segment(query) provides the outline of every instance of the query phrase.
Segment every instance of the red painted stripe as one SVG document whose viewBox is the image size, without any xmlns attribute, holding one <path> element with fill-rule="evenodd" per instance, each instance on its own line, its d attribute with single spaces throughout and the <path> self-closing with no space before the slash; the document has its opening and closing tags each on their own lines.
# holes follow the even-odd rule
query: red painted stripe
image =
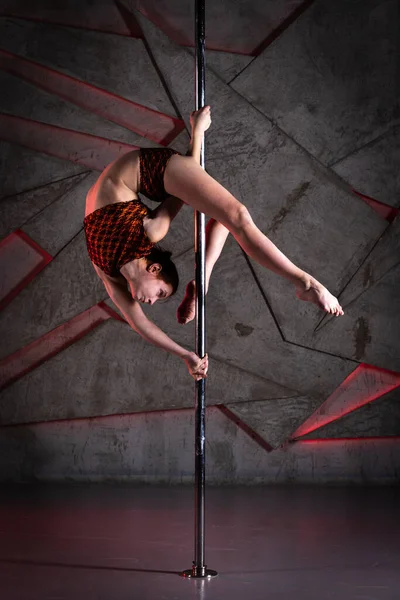
<svg viewBox="0 0 400 600">
<path fill-rule="evenodd" d="M 115 3 L 126 21 L 117 24 L 110 19 L 108 23 L 104 20 L 100 23 L 86 21 L 82 24 L 82 15 L 77 15 L 73 12 L 61 16 L 59 10 L 55 9 L 44 15 L 42 7 L 39 15 L 25 9 L 16 9 L 12 7 L 0 10 L 0 16 L 14 18 L 25 21 L 53 25 L 59 25 L 77 29 L 140 39 L 145 38 L 133 14 L 120 2 L 116 1 Z M 239 48 L 236 43 L 234 47 L 225 44 L 221 44 L 221 40 L 208 38 L 206 47 L 210 50 L 248 56 L 257 56 L 277 38 L 312 4 L 315 0 L 306 0 L 298 6 L 262 41 L 256 47 L 252 49 L 250 40 L 245 44 L 246 48 Z M 154 6 L 148 10 L 142 5 L 139 10 L 145 17 L 177 44 L 186 47 L 194 47 L 185 32 L 185 27 L 176 28 L 171 21 L 166 21 L 165 16 L 156 10 Z M 129 16 L 129 23 L 127 23 L 127 16 Z"/>
<path fill-rule="evenodd" d="M 235 414 L 224 405 L 219 404 L 214 406 L 219 409 L 225 416 L 233 422 L 243 431 L 249 436 L 260 446 L 268 452 L 275 450 L 269 443 L 250 427 Z"/>
<path fill-rule="evenodd" d="M 185 126 L 182 120 L 167 115 L 133 102 L 93 85 L 39 64 L 6 51 L 0 50 L 0 68 L 33 84 L 49 93 L 56 95 L 85 109 L 153 141 L 158 144 L 166 146 L 183 130 Z"/>
<path fill-rule="evenodd" d="M 45 250 L 31 238 L 21 229 L 14 230 L 14 235 L 16 235 L 20 238 L 37 252 L 42 255 L 47 264 L 54 258 Z M 1 241 L 0 244 L 1 245 L 4 240 Z"/>
<path fill-rule="evenodd" d="M 291 25 L 313 4 L 315 0 L 306 0 L 301 4 L 291 13 L 259 44 L 255 47 L 251 53 L 251 55 L 257 57 L 281 35 Z"/>
<path fill-rule="evenodd" d="M 223 42 L 218 35 L 213 38 L 208 35 L 207 40 L 207 49 L 216 51 L 249 56 L 258 56 L 261 52 L 287 29 L 315 0 L 306 0 L 295 7 L 268 36 L 254 47 L 254 36 L 248 35 L 242 36 L 237 36 L 233 47 L 229 44 Z M 172 19 L 168 19 L 164 13 L 161 5 L 158 10 L 154 2 L 152 6 L 145 6 L 144 2 L 136 9 L 147 19 L 177 44 L 187 47 L 193 47 L 192 35 L 187 33 L 188 29 L 183 20 L 177 28 Z M 128 10 L 122 2 L 115 0 L 116 3 L 132 35 L 140 29 L 133 14 Z"/>
<path fill-rule="evenodd" d="M 358 443 L 376 441 L 384 441 L 391 442 L 395 441 L 400 442 L 400 436 L 395 435 L 391 436 L 376 436 L 354 437 L 332 438 L 299 439 L 301 440 L 296 439 L 292 440 L 291 439 L 291 443 L 302 444 L 322 444 L 335 443 L 354 442 Z"/>
<path fill-rule="evenodd" d="M 18 144 L 27 148 L 79 164 L 91 169 L 102 171 L 111 162 L 130 151 L 138 149 L 138 147 L 88 134 L 23 118 L 0 113 L 0 139 L 12 143 Z"/>
<path fill-rule="evenodd" d="M 38 255 L 38 262 L 23 278 L 18 281 L 18 283 L 8 290 L 6 292 L 0 302 L 0 311 L 4 309 L 43 269 L 48 264 L 52 261 L 52 256 L 48 253 L 22 231 L 18 229 L 3 239 L 0 243 L 0 257 L 1 255 L 1 251 L 8 245 L 12 244 L 16 236 L 28 246 L 34 250 Z M 7 265 L 3 265 L 4 273 L 7 268 L 14 269 L 12 264 Z"/>
<path fill-rule="evenodd" d="M 3 389 L 28 373 L 86 335 L 103 322 L 111 318 L 122 320 L 120 316 L 102 302 L 79 314 L 63 324 L 47 333 L 21 349 L 0 361 L 0 389 Z"/>
<path fill-rule="evenodd" d="M 9 428 L 16 427 L 22 427 L 34 425 L 45 426 L 57 423 L 65 423 L 69 425 L 72 422 L 90 422 L 100 420 L 113 419 L 118 420 L 121 418 L 129 418 L 133 416 L 150 415 L 155 415 L 186 412 L 195 410 L 191 407 L 190 408 L 172 409 L 161 409 L 145 411 L 114 413 L 103 415 L 98 415 L 86 417 L 66 418 L 51 419 L 44 421 L 32 421 L 15 424 L 4 424 L 0 425 L 0 430 L 3 426 Z"/>
<path fill-rule="evenodd" d="M 378 368 L 367 364 L 361 364 L 347 377 L 326 401 L 291 435 L 291 439 L 299 438 L 347 415 L 361 407 L 379 398 L 400 386 L 400 373 Z"/>
<path fill-rule="evenodd" d="M 15 18 L 20 20 L 37 22 L 44 24 L 57 25 L 101 33 L 119 35 L 125 37 L 135 37 L 140 38 L 143 36 L 138 28 L 137 33 L 135 36 L 126 28 L 122 22 L 118 25 L 109 21 L 108 25 L 84 22 L 86 23 L 82 24 L 82 15 L 73 10 L 68 14 L 61 17 L 59 8 L 54 8 L 54 11 L 47 15 L 43 14 L 43 7 L 39 7 L 39 15 L 27 10 L 26 6 L 19 9 L 11 6 L 8 8 L 3 8 L 0 12 L 0 16 L 4 17 Z M 29 7 L 34 10 L 34 3 Z M 96 16 L 96 11 L 93 11 L 93 15 Z"/>
<path fill-rule="evenodd" d="M 115 310 L 108 306 L 105 302 L 101 301 L 102 302 L 99 302 L 97 306 L 98 306 L 109 315 L 109 317 L 122 322 L 126 323 L 126 320 L 118 314 Z"/>
<path fill-rule="evenodd" d="M 363 200 L 377 213 L 383 218 L 392 223 L 395 218 L 396 218 L 400 211 L 400 209 L 386 204 L 359 192 L 353 189 L 352 191 Z"/>
</svg>

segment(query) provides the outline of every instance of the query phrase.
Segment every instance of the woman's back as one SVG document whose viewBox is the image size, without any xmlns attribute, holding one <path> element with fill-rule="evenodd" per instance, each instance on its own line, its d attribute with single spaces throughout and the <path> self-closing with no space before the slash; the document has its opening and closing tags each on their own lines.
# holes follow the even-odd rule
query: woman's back
<svg viewBox="0 0 400 600">
<path fill-rule="evenodd" d="M 124 155 L 112 163 L 103 171 L 94 185 L 89 190 L 86 197 L 86 203 L 85 216 L 102 207 L 118 202 L 125 202 L 139 198 L 137 194 L 139 187 L 139 150 L 135 150 Z"/>
</svg>

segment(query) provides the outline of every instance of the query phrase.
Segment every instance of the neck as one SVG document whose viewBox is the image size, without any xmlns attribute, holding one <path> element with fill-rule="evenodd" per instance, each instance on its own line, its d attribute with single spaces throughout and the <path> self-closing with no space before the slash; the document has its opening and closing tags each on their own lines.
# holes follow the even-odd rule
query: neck
<svg viewBox="0 0 400 600">
<path fill-rule="evenodd" d="M 142 258 L 138 258 L 140 259 L 135 259 L 127 263 L 121 267 L 120 271 L 122 275 L 126 278 L 128 282 L 130 282 L 134 284 L 137 279 L 141 274 L 146 267 L 146 261 Z"/>
</svg>

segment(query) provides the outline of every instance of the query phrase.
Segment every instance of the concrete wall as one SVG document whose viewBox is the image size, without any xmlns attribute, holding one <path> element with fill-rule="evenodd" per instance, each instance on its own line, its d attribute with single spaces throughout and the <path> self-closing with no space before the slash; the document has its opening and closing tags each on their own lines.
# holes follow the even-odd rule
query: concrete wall
<svg viewBox="0 0 400 600">
<path fill-rule="evenodd" d="M 213 482 L 323 482 L 392 483 L 400 481 L 400 340 L 399 229 L 399 99 L 396 90 L 396 2 L 315 0 L 310 2 L 248 0 L 244 3 L 208 3 L 207 102 L 213 106 L 213 124 L 207 135 L 207 170 L 248 206 L 257 224 L 291 259 L 323 281 L 340 299 L 346 314 L 339 319 L 327 318 L 314 307 L 296 300 L 290 285 L 246 258 L 230 238 L 215 270 L 208 297 L 208 476 Z M 185 152 L 189 114 L 193 106 L 192 1 L 138 1 L 68 2 L 56 10 L 43 0 L 32 2 L 3 2 L 0 20 L 0 207 L 1 213 L 0 480 L 125 479 L 178 482 L 191 480 L 193 468 L 193 385 L 182 362 L 145 343 L 123 322 L 108 298 L 87 257 L 82 226 L 85 193 L 107 163 L 134 147 L 170 146 Z M 175 254 L 183 285 L 177 295 L 166 304 L 149 308 L 149 316 L 180 344 L 193 346 L 193 326 L 179 327 L 174 318 L 186 281 L 193 277 L 192 213 L 188 208 L 179 215 L 164 244 Z"/>
</svg>

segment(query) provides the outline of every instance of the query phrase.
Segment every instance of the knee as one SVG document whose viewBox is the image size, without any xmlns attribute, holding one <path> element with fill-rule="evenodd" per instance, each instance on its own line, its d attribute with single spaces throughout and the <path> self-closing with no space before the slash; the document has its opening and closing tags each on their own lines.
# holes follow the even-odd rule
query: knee
<svg viewBox="0 0 400 600">
<path fill-rule="evenodd" d="M 243 204 L 239 203 L 232 216 L 231 223 L 232 227 L 236 232 L 241 230 L 253 222 L 250 214 L 247 208 Z"/>
</svg>

